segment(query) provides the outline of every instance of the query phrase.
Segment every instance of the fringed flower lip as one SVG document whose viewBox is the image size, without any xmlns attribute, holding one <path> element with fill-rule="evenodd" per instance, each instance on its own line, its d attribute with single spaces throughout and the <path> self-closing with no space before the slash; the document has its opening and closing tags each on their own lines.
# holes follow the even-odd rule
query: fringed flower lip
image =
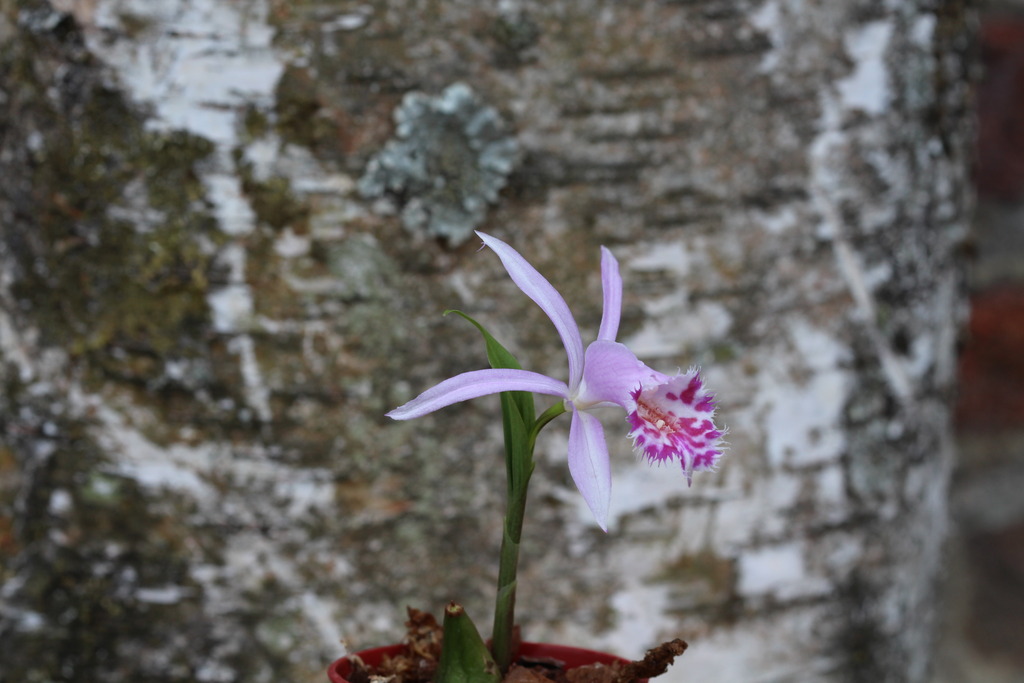
<svg viewBox="0 0 1024 683">
<path fill-rule="evenodd" d="M 568 361 L 568 383 L 530 370 L 488 369 L 467 372 L 445 380 L 386 415 L 397 420 L 413 419 L 458 402 L 504 391 L 523 391 L 561 397 L 571 414 L 567 461 L 572 478 L 601 528 L 607 530 L 611 491 L 611 476 L 608 450 L 601 421 L 587 411 L 599 406 L 615 405 L 625 409 L 635 450 L 653 464 L 678 460 L 689 483 L 694 471 L 714 470 L 723 454 L 723 432 L 714 425 L 715 404 L 696 368 L 671 377 L 648 368 L 626 346 L 615 341 L 621 316 L 622 284 L 618 263 L 609 249 L 601 247 L 603 311 L 597 339 L 585 348 L 576 322 L 562 296 L 526 259 L 504 242 L 479 230 L 476 234 L 495 252 L 515 284 L 544 311 L 553 323 L 563 343 Z"/>
<path fill-rule="evenodd" d="M 713 420 L 716 405 L 713 396 L 704 389 L 703 380 L 697 368 L 691 368 L 686 372 L 656 384 L 638 387 L 631 392 L 632 408 L 627 408 L 627 420 L 631 427 L 629 435 L 633 440 L 634 449 L 652 463 L 662 463 L 678 459 L 691 486 L 693 471 L 714 471 L 723 454 L 723 430 L 716 427 Z"/>
</svg>

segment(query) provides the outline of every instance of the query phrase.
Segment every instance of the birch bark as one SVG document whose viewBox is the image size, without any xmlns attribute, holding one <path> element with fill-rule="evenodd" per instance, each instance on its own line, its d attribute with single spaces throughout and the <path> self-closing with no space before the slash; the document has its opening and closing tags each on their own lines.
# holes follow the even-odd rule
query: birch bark
<svg viewBox="0 0 1024 683">
<path fill-rule="evenodd" d="M 552 280 L 593 335 L 600 316 L 598 245 L 608 245 L 622 262 L 626 297 L 622 339 L 654 368 L 703 366 L 731 435 L 727 464 L 686 489 L 681 473 L 636 463 L 613 424 L 613 527 L 607 536 L 595 528 L 564 467 L 564 430 L 544 437 L 523 544 L 518 610 L 526 636 L 637 654 L 660 639 L 683 636 L 692 646 L 665 681 L 925 681 L 929 675 L 951 456 L 949 404 L 961 293 L 957 254 L 970 207 L 966 170 L 970 19 L 963 3 L 771 0 L 568 2 L 181 0 L 0 0 L 0 379 L 0 648 L 9 680 L 316 681 L 341 646 L 374 646 L 398 637 L 405 605 L 438 609 L 455 596 L 487 624 L 503 492 L 497 401 L 478 400 L 409 424 L 388 423 L 382 414 L 443 377 L 486 363 L 475 332 L 440 312 L 457 307 L 482 320 L 532 369 L 564 373 L 561 345 L 549 324 L 465 233 L 475 224 L 508 240 Z"/>
</svg>

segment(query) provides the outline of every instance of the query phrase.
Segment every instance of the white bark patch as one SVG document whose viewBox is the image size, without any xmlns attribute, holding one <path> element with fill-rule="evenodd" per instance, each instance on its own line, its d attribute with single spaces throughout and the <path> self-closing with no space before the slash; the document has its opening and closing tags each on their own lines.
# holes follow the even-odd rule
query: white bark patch
<svg viewBox="0 0 1024 683">
<path fill-rule="evenodd" d="M 683 471 L 678 463 L 670 463 L 654 465 L 639 460 L 629 465 L 615 469 L 613 476 L 612 500 L 610 508 L 610 519 L 614 520 L 624 515 L 662 506 L 667 502 L 687 493 L 692 495 L 697 492 L 688 489 Z M 617 435 L 614 429 L 606 434 L 611 448 Z M 697 473 L 695 486 L 699 488 L 702 477 L 701 473 Z M 580 520 L 585 519 L 586 508 L 580 508 Z"/>
<path fill-rule="evenodd" d="M 849 373 L 839 366 L 850 354 L 845 346 L 803 318 L 795 317 L 784 322 L 795 356 L 776 350 L 768 350 L 758 365 L 761 369 L 760 388 L 755 402 L 764 415 L 762 428 L 766 436 L 765 450 L 769 465 L 776 469 L 786 466 L 802 467 L 829 462 L 840 455 L 845 444 L 841 424 L 842 412 L 847 400 L 850 386 Z M 779 363 L 781 357 L 793 358 L 789 363 Z"/>
<path fill-rule="evenodd" d="M 6 258 L 0 261 L 0 357 L 7 363 L 17 368 L 19 381 L 26 383 L 36 378 L 37 370 L 32 361 L 31 349 L 33 340 L 23 338 L 27 336 L 15 324 L 7 311 L 16 309 L 16 305 L 10 290 L 14 280 L 14 272 Z M 0 378 L 4 378 L 5 372 L 0 369 Z"/>
<path fill-rule="evenodd" d="M 221 230 L 230 235 L 247 235 L 253 231 L 255 223 L 255 215 L 250 205 L 243 195 L 240 181 L 236 176 L 229 174 L 211 174 L 204 178 L 205 184 L 214 201 L 214 214 L 218 220 L 218 224 Z"/>
<path fill-rule="evenodd" d="M 211 309 L 213 326 L 216 331 L 224 333 L 233 333 L 245 328 L 251 323 L 253 314 L 253 302 L 251 290 L 246 284 L 232 284 L 212 289 L 208 296 L 208 303 Z"/>
<path fill-rule="evenodd" d="M 130 424 L 121 413 L 107 406 L 107 402 L 75 391 L 75 401 L 80 410 L 91 410 L 100 422 L 96 439 L 114 461 L 117 474 L 132 478 L 147 488 L 183 494 L 196 504 L 199 517 L 244 528 L 267 523 L 267 504 L 280 515 L 270 517 L 269 522 L 335 514 L 333 474 L 325 470 L 293 467 L 271 459 L 268 454 L 252 451 L 243 459 L 221 443 L 193 447 L 177 444 L 162 446 L 153 443 Z M 284 550 L 282 544 L 299 544 L 298 532 L 279 532 L 267 537 L 259 533 L 236 532 L 226 537 L 228 545 L 223 565 L 193 565 L 192 577 L 203 586 L 207 609 L 212 615 L 233 613 L 244 600 L 240 592 L 245 589 L 258 591 L 269 575 L 287 588 L 292 609 L 302 614 L 310 632 L 316 635 L 325 651 L 336 651 L 341 636 L 335 626 L 343 609 L 331 598 L 310 594 L 302 568 L 311 557 L 320 566 L 331 566 L 335 575 L 322 578 L 341 581 L 352 569 L 325 539 L 306 540 L 302 554 Z M 140 588 L 135 596 L 141 601 L 169 605 L 184 598 L 188 589 L 178 586 Z M 226 492 L 209 482 L 230 483 L 230 491 Z"/>
<path fill-rule="evenodd" d="M 749 550 L 738 560 L 739 575 L 738 592 L 745 597 L 772 597 L 783 600 L 825 595 L 832 589 L 832 584 L 826 577 L 809 575 L 805 562 L 806 547 L 802 541 L 793 541 Z"/>
<path fill-rule="evenodd" d="M 693 643 L 678 663 L 659 679 L 665 683 L 681 683 L 705 679 L 716 683 L 778 683 L 784 681 L 825 681 L 834 680 L 836 661 L 830 657 L 840 657 L 843 653 L 822 653 L 816 646 L 820 638 L 816 625 L 824 616 L 820 607 L 804 608 L 742 621 L 734 629 L 714 631 Z M 785 641 L 780 641 L 780 634 L 785 634 Z"/>
<path fill-rule="evenodd" d="M 155 117 L 149 124 L 167 130 L 182 128 L 213 141 L 226 149 L 237 142 L 237 115 L 240 108 L 250 102 L 270 102 L 274 87 L 283 69 L 283 63 L 272 47 L 273 29 L 265 22 L 269 8 L 267 2 L 226 3 L 215 0 L 175 0 L 157 3 L 140 0 L 108 0 L 99 3 L 91 25 L 87 25 L 86 37 L 90 49 L 117 69 L 117 79 L 136 99 L 153 105 Z M 122 18 L 127 16 L 144 23 L 157 35 L 145 41 L 131 40 L 122 26 Z"/>
<path fill-rule="evenodd" d="M 819 236 L 831 240 L 839 269 L 857 306 L 866 330 L 872 340 L 880 364 L 894 394 L 906 402 L 913 396 L 913 390 L 906 369 L 878 328 L 878 318 L 873 291 L 889 273 L 885 271 L 869 272 L 848 239 L 839 206 L 847 193 L 843 171 L 836 167 L 836 159 L 842 157 L 851 141 L 842 129 L 842 116 L 845 108 L 855 106 L 873 113 L 875 107 L 884 106 L 884 89 L 879 84 L 869 88 L 858 84 L 864 77 L 855 74 L 837 85 L 837 93 L 825 91 L 822 95 L 822 113 L 819 124 L 821 131 L 810 146 L 811 194 L 813 204 L 820 214 Z M 892 27 L 886 22 L 875 22 L 847 37 L 864 69 L 871 74 L 883 64 L 882 60 Z M 884 166 L 879 171 L 884 174 L 892 170 Z M 885 160 L 878 160 L 878 164 L 886 164 Z"/>
<path fill-rule="evenodd" d="M 685 292 L 681 291 L 664 297 L 644 302 L 643 307 L 648 316 L 647 321 L 640 330 L 622 341 L 642 359 L 672 358 L 685 357 L 695 348 L 724 337 L 732 323 L 732 318 L 725 306 L 716 302 L 702 301 L 689 305 Z M 666 368 L 669 374 L 675 368 Z"/>
<path fill-rule="evenodd" d="M 614 647 L 624 652 L 643 652 L 649 643 L 658 642 L 660 634 L 672 628 L 675 620 L 664 614 L 664 607 L 669 601 L 669 586 L 653 584 L 642 580 L 642 576 L 630 575 L 630 566 L 624 566 L 620 568 L 625 577 L 623 589 L 614 596 L 611 606 L 616 610 L 617 622 L 617 637 L 614 642 Z M 637 559 L 632 553 L 630 563 L 635 568 Z"/>
<path fill-rule="evenodd" d="M 749 18 L 750 23 L 757 29 L 766 33 L 772 45 L 778 45 L 783 39 L 785 25 L 779 3 L 775 0 L 767 0 L 755 11 L 750 13 Z M 758 70 L 763 73 L 772 73 L 778 66 L 781 55 L 778 50 L 773 49 L 766 52 L 759 65 Z"/>
<path fill-rule="evenodd" d="M 231 340 L 228 345 L 229 350 L 239 357 L 242 377 L 245 389 L 245 396 L 248 406 L 255 412 L 258 419 L 263 422 L 269 422 L 272 418 L 272 412 L 269 401 L 270 391 L 264 382 L 256 354 L 255 344 L 251 335 L 238 335 Z"/>
<path fill-rule="evenodd" d="M 646 249 L 628 262 L 630 270 L 641 272 L 652 272 L 662 271 L 671 273 L 679 277 L 686 277 L 691 269 L 691 264 L 695 256 L 692 249 L 687 248 L 682 242 L 672 242 L 658 245 L 657 249 Z"/>
<path fill-rule="evenodd" d="M 115 77 L 132 99 L 152 106 L 152 115 L 146 126 L 160 130 L 183 129 L 216 144 L 211 164 L 205 165 L 201 176 L 220 228 L 228 235 L 241 238 L 254 230 L 256 218 L 230 160 L 231 151 L 240 144 L 241 116 L 245 107 L 252 104 L 271 105 L 276 84 L 285 66 L 271 45 L 274 31 L 267 22 L 267 2 L 225 3 L 214 0 L 183 0 L 155 3 L 138 0 L 110 0 L 100 3 L 85 17 L 85 35 L 89 48 L 116 70 Z M 216 331 L 242 335 L 231 343 L 238 356 L 249 406 L 260 420 L 270 420 L 269 394 L 253 351 L 253 340 L 244 334 L 253 318 L 253 297 L 245 280 L 245 249 L 241 242 L 229 246 L 220 257 L 227 259 L 231 270 L 229 285 L 211 289 L 208 298 Z M 154 34 L 144 41 L 131 38 L 122 25 L 126 16 Z"/>
<path fill-rule="evenodd" d="M 167 586 L 140 588 L 135 591 L 135 598 L 141 602 L 160 605 L 167 605 L 176 604 L 194 594 L 194 590 L 189 588 L 176 585 L 169 585 Z"/>
<path fill-rule="evenodd" d="M 53 515 L 61 517 L 66 515 L 73 510 L 73 500 L 70 493 L 64 489 L 56 489 L 51 494 L 48 506 L 48 512 Z"/>
<path fill-rule="evenodd" d="M 747 551 L 739 560 L 739 592 L 743 595 L 757 595 L 772 592 L 798 584 L 806 579 L 801 543 L 791 542 L 782 545 Z"/>
<path fill-rule="evenodd" d="M 837 87 L 843 105 L 850 109 L 860 109 L 869 114 L 878 115 L 885 111 L 890 96 L 888 82 L 888 71 L 884 59 L 893 28 L 891 21 L 879 20 L 867 24 L 856 32 L 845 37 L 846 50 L 856 64 L 854 70 L 849 76 L 838 83 Z"/>
<path fill-rule="evenodd" d="M 35 370 L 28 354 L 28 345 L 22 340 L 21 336 L 3 307 L 0 307 L 0 356 L 17 367 L 19 380 L 26 383 L 35 377 Z"/>
</svg>

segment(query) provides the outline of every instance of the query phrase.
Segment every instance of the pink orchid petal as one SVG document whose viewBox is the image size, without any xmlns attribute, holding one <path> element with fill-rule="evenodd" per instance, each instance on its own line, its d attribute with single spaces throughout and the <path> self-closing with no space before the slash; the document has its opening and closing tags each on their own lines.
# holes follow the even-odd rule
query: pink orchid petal
<svg viewBox="0 0 1024 683">
<path fill-rule="evenodd" d="M 611 497 L 611 478 L 609 456 L 602 426 L 597 418 L 573 407 L 568 448 L 568 463 L 571 476 L 602 530 L 606 531 Z"/>
<path fill-rule="evenodd" d="M 610 250 L 602 245 L 601 249 L 602 257 L 601 263 L 603 298 L 603 312 L 598 336 L 599 340 L 615 341 L 620 321 L 622 301 L 622 282 L 617 261 Z"/>
<path fill-rule="evenodd" d="M 618 342 L 598 340 L 589 345 L 586 351 L 584 370 L 584 379 L 574 402 L 584 409 L 592 405 L 601 403 L 618 405 L 628 410 L 632 404 L 631 394 L 643 384 L 653 380 L 660 381 L 666 376 L 651 369 L 639 360 L 629 348 Z"/>
<path fill-rule="evenodd" d="M 481 396 L 508 391 L 523 391 L 563 397 L 568 396 L 568 387 L 561 381 L 533 372 L 514 369 L 486 369 L 463 373 L 445 380 L 424 392 L 414 399 L 386 414 L 394 420 L 405 420 L 417 418 L 452 404 Z"/>
<path fill-rule="evenodd" d="M 578 327 L 565 301 L 550 283 L 514 249 L 502 241 L 477 230 L 477 235 L 497 254 L 515 284 L 545 312 L 551 320 L 560 336 L 568 356 L 569 376 L 569 386 L 574 393 L 582 379 L 584 358 L 584 346 Z"/>
</svg>

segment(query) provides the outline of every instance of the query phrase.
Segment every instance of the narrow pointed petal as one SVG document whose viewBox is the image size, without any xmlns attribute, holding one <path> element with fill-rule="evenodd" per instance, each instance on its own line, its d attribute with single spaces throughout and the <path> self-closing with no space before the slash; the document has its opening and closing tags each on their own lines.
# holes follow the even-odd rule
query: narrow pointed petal
<svg viewBox="0 0 1024 683">
<path fill-rule="evenodd" d="M 424 392 L 414 399 L 386 414 L 394 420 L 406 420 L 420 417 L 452 404 L 474 398 L 506 391 L 524 391 L 562 397 L 568 396 L 568 388 L 563 382 L 535 372 L 512 369 L 486 369 L 463 373 L 445 380 Z"/>
<path fill-rule="evenodd" d="M 574 392 L 582 378 L 584 358 L 584 348 L 579 329 L 565 301 L 550 283 L 514 249 L 502 241 L 484 233 L 477 231 L 477 235 L 497 254 L 515 284 L 546 313 L 554 325 L 563 343 L 568 357 L 569 375 L 569 386 Z"/>
<path fill-rule="evenodd" d="M 602 529 L 607 531 L 607 527 L 611 493 L 611 480 L 609 456 L 602 425 L 597 418 L 574 407 L 571 421 L 568 452 L 568 463 L 571 475 L 585 501 L 594 515 L 597 522 Z"/>
<path fill-rule="evenodd" d="M 603 296 L 603 312 L 598 336 L 599 340 L 615 341 L 620 321 L 622 301 L 622 282 L 617 261 L 610 250 L 603 246 L 601 247 L 602 257 L 601 263 Z"/>
<path fill-rule="evenodd" d="M 628 409 L 633 405 L 632 393 L 646 383 L 665 380 L 664 375 L 651 369 L 643 363 L 624 345 L 618 342 L 598 340 L 594 342 L 587 348 L 585 358 L 584 379 L 577 394 L 573 399 L 575 404 L 584 409 L 595 404 L 610 403 Z"/>
</svg>

